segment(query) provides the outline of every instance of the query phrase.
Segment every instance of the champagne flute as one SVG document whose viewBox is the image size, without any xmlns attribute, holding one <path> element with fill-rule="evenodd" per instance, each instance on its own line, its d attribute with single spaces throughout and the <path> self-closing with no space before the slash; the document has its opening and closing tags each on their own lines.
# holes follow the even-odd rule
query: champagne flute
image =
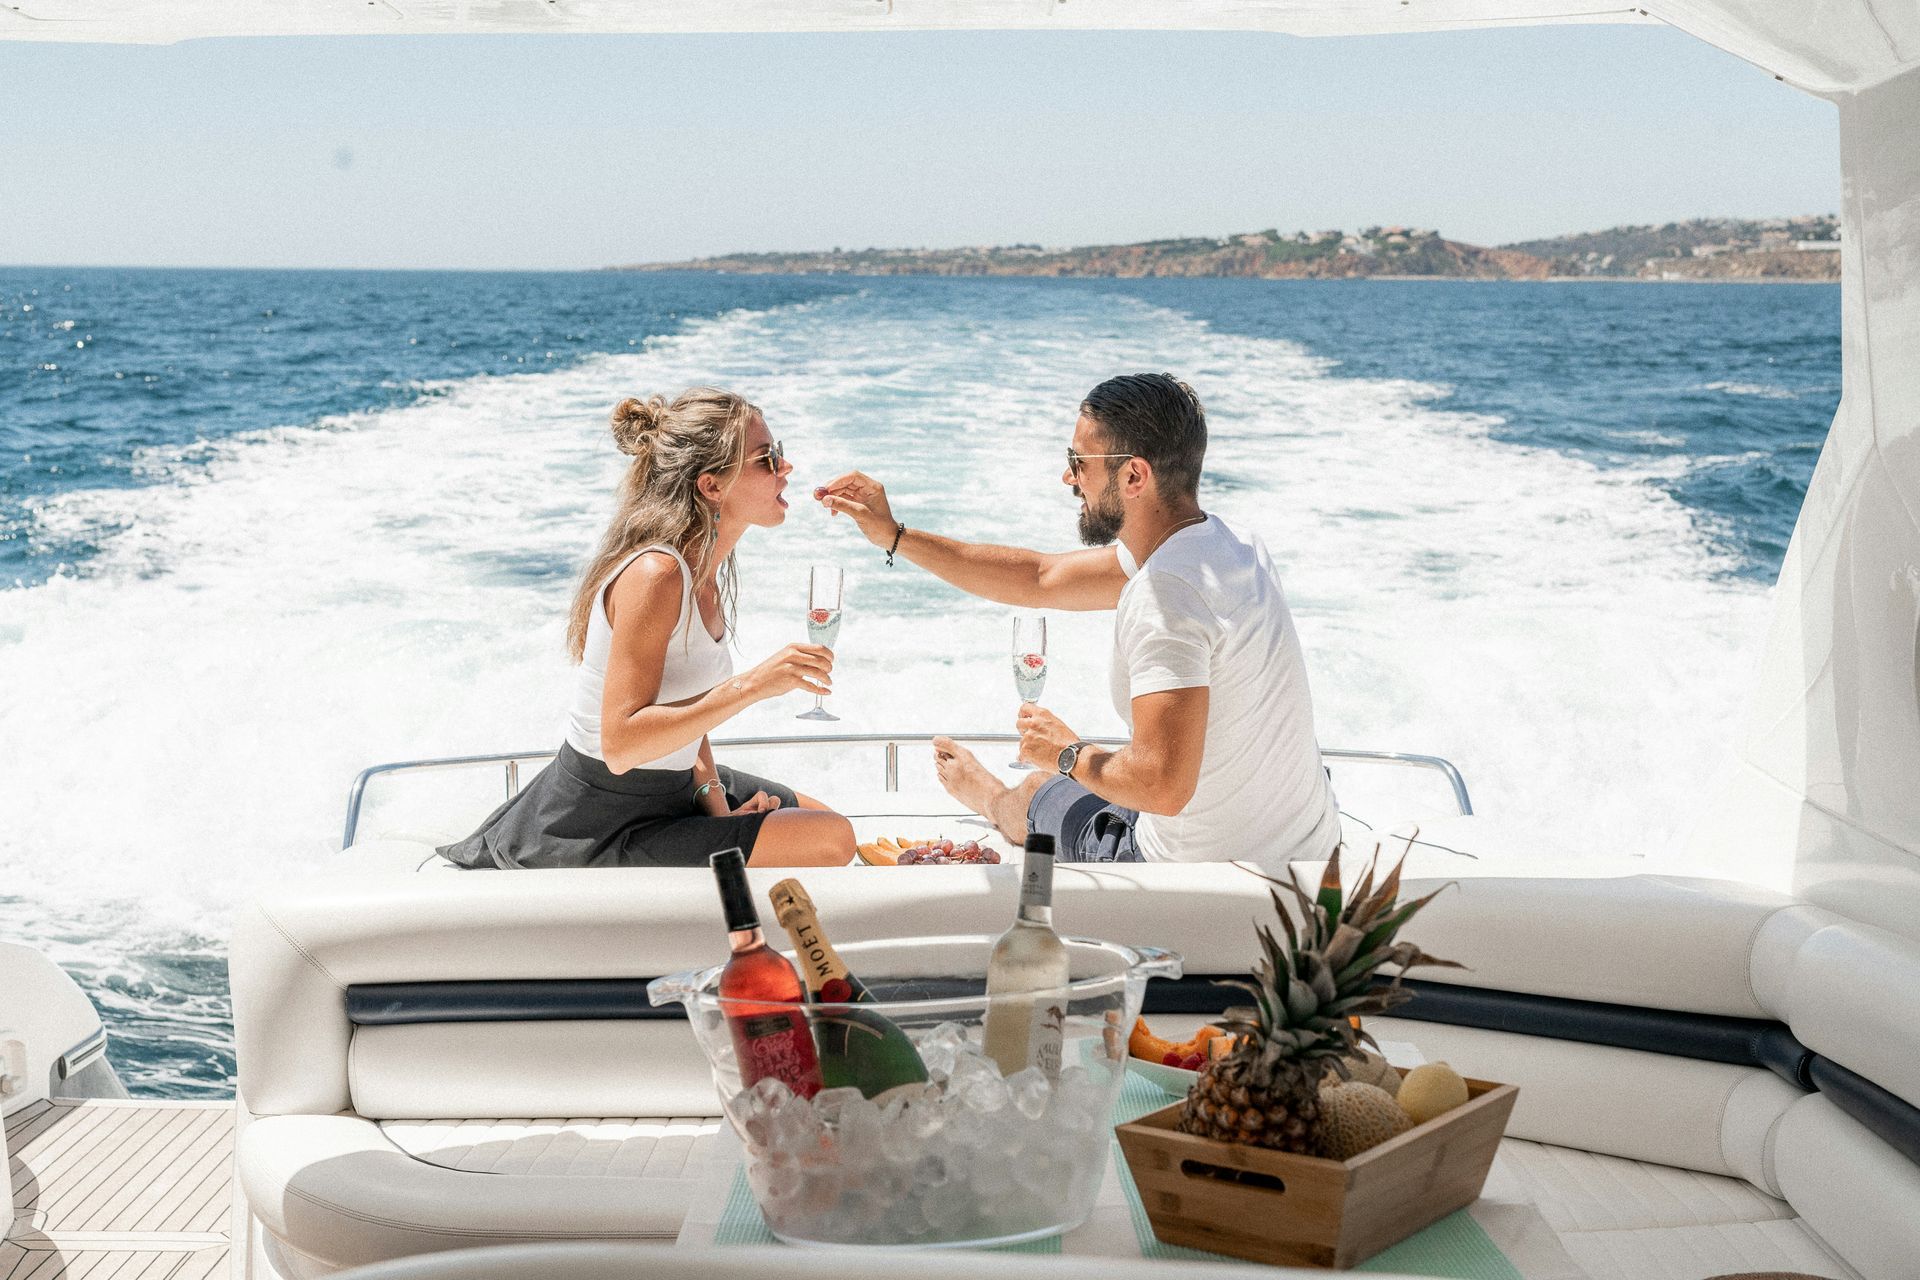
<svg viewBox="0 0 1920 1280">
<path fill-rule="evenodd" d="M 843 570 L 838 565 L 815 565 L 810 569 L 807 620 L 808 642 L 831 649 L 836 642 L 842 616 L 843 590 Z M 797 715 L 797 719 L 817 721 L 838 721 L 839 717 L 824 710 L 822 695 L 816 694 L 815 707 Z"/>
<path fill-rule="evenodd" d="M 1043 692 L 1047 674 L 1047 621 L 1044 614 L 1016 614 L 1013 621 L 1011 660 L 1014 682 L 1019 699 L 1024 703 L 1036 702 Z M 1010 765 L 1017 770 L 1029 770 L 1034 767 L 1017 758 Z"/>
</svg>

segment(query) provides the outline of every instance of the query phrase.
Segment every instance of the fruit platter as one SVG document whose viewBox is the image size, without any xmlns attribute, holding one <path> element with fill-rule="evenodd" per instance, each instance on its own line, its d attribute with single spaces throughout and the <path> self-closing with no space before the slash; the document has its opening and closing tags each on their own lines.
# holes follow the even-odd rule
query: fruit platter
<svg viewBox="0 0 1920 1280">
<path fill-rule="evenodd" d="M 1210 1025 L 1201 1027 L 1195 1035 L 1186 1041 L 1174 1042 L 1154 1034 L 1143 1017 L 1136 1021 L 1128 1039 L 1128 1069 L 1169 1093 L 1183 1097 L 1198 1079 L 1200 1069 L 1209 1060 L 1224 1056 L 1231 1047 L 1232 1039 L 1221 1027 Z"/>
<path fill-rule="evenodd" d="M 980 865 L 997 864 L 1003 861 L 998 851 L 975 840 L 956 841 L 942 838 L 919 840 L 902 837 L 892 837 L 859 844 L 856 849 L 860 860 L 869 865 L 886 866 L 941 865 Z"/>
</svg>

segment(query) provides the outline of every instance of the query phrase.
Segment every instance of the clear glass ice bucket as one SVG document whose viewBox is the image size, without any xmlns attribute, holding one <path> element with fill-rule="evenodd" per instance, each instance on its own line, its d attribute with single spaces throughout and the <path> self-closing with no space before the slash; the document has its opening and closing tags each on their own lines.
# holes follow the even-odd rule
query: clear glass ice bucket
<svg viewBox="0 0 1920 1280">
<path fill-rule="evenodd" d="M 879 1001 L 857 1006 L 807 1005 L 810 1016 L 831 1017 L 848 1007 L 881 1012 L 915 1040 L 932 1079 L 873 1103 L 852 1090 L 829 1090 L 809 1102 L 765 1082 L 743 1093 L 725 1002 L 716 993 L 722 965 L 658 978 L 648 986 L 652 1004 L 682 1002 L 731 1123 L 743 1142 L 748 1183 L 772 1233 L 789 1244 L 949 1247 L 1010 1243 L 1058 1234 L 1086 1220 L 1104 1176 L 1112 1139 L 1111 1111 L 1125 1077 L 1127 1041 L 1149 977 L 1180 977 L 1181 957 L 1161 950 L 1072 937 L 1061 1072 L 1053 1079 L 1034 1067 L 1006 1079 L 979 1050 L 987 1007 L 983 981 L 994 938 L 969 936 L 848 944 L 836 950 Z"/>
</svg>

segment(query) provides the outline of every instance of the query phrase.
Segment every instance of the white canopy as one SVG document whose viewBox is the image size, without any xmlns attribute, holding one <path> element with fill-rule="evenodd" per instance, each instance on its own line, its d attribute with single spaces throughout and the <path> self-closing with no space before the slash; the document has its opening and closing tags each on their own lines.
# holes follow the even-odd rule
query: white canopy
<svg viewBox="0 0 1920 1280">
<path fill-rule="evenodd" d="M 1587 5 L 1567 0 L 19 0 L 0 3 L 0 38 L 163 43 L 198 37 L 341 34 L 886 31 L 941 29 L 1220 29 L 1318 36 L 1407 33 L 1517 24 L 1664 22 L 1701 38 L 1814 93 L 1831 94 L 1870 87 L 1920 60 L 1920 9 L 1910 0 L 1672 0 L 1644 5 Z"/>
<path fill-rule="evenodd" d="M 76 41 L 166 42 L 205 36 L 334 34 L 879 31 L 938 29 L 1227 29 L 1313 36 L 1403 33 L 1534 23 L 1665 22 L 1838 104 L 1843 164 L 1843 399 L 1804 506 L 1776 593 L 1775 618 L 1749 729 L 1724 791 L 1705 811 L 1695 834 L 1695 850 L 1716 865 L 1780 883 L 1849 915 L 1920 937 L 1920 3 L 1915 0 L 1647 0 L 1645 7 L 1593 8 L 1557 0 L 17 0 L 0 0 L 0 38 Z"/>
</svg>

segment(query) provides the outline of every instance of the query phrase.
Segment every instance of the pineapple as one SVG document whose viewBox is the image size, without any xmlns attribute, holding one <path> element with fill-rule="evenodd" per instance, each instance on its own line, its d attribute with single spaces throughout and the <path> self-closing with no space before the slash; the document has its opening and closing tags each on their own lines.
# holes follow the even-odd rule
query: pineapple
<svg viewBox="0 0 1920 1280">
<path fill-rule="evenodd" d="M 1269 890 L 1287 941 L 1284 948 L 1267 925 L 1256 928 L 1264 955 L 1252 965 L 1253 982 L 1228 982 L 1251 993 L 1256 1004 L 1227 1009 L 1223 1023 L 1235 1042 L 1229 1053 L 1206 1064 L 1184 1103 L 1177 1125 L 1179 1132 L 1299 1154 L 1324 1155 L 1318 1090 L 1329 1069 L 1346 1079 L 1346 1058 L 1374 1039 L 1354 1024 L 1359 1017 L 1383 1013 L 1413 998 L 1399 980 L 1412 965 L 1463 966 L 1427 955 L 1412 943 L 1394 941 L 1398 930 L 1440 891 L 1404 904 L 1397 901 L 1403 858 L 1376 888 L 1374 883 L 1379 847 L 1352 895 L 1342 894 L 1338 848 L 1326 868 L 1317 895 L 1311 898 L 1291 881 L 1275 881 L 1295 897 L 1302 922 L 1297 930 L 1278 890 Z M 1391 984 L 1376 986 L 1375 973 L 1388 963 L 1400 967 Z"/>
</svg>

